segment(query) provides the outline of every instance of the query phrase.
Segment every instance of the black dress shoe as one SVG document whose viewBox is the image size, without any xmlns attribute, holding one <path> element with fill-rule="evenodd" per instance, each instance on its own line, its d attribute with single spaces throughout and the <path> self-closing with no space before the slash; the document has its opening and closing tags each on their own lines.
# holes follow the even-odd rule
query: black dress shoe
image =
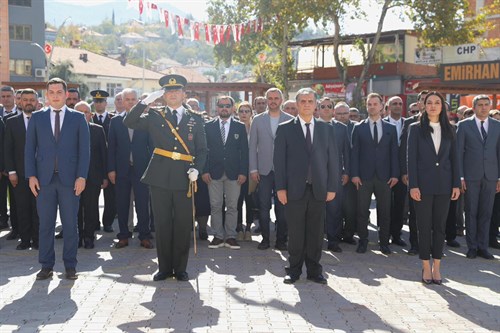
<svg viewBox="0 0 500 333">
<path fill-rule="evenodd" d="M 16 250 L 24 250 L 29 249 L 31 245 L 30 242 L 23 242 L 23 241 L 17 245 Z"/>
<path fill-rule="evenodd" d="M 75 280 L 77 279 L 76 270 L 75 268 L 67 268 L 66 271 L 65 275 L 66 279 L 71 280 Z"/>
<path fill-rule="evenodd" d="M 357 253 L 366 253 L 367 249 L 367 241 L 360 241 L 356 250 Z"/>
<path fill-rule="evenodd" d="M 419 254 L 419 249 L 417 247 L 413 247 L 413 246 L 408 250 L 407 254 L 413 256 Z"/>
<path fill-rule="evenodd" d="M 62 239 L 63 237 L 63 231 L 60 231 L 59 233 L 55 235 L 55 239 Z"/>
<path fill-rule="evenodd" d="M 328 246 L 328 250 L 335 253 L 342 253 L 342 250 L 338 244 L 331 244 L 329 245 Z"/>
<path fill-rule="evenodd" d="M 156 281 L 160 281 L 168 279 L 166 278 L 171 278 L 175 276 L 173 272 L 168 273 L 166 272 L 158 272 L 153 276 L 153 280 Z"/>
<path fill-rule="evenodd" d="M 286 243 L 276 243 L 275 245 L 275 249 L 281 251 L 287 251 L 288 249 L 288 247 Z"/>
<path fill-rule="evenodd" d="M 198 233 L 200 241 L 201 240 L 208 240 L 208 234 L 206 228 L 199 228 Z"/>
<path fill-rule="evenodd" d="M 475 259 L 477 256 L 477 250 L 475 249 L 469 249 L 466 255 L 467 258 L 471 259 Z"/>
<path fill-rule="evenodd" d="M 31 245 L 32 249 L 38 250 L 39 248 L 39 242 L 37 241 L 32 241 Z"/>
<path fill-rule="evenodd" d="M 407 243 L 401 238 L 393 238 L 391 243 L 399 246 L 403 247 L 407 246 Z"/>
<path fill-rule="evenodd" d="M 257 248 L 260 250 L 265 250 L 269 248 L 270 246 L 269 242 L 263 241 L 261 241 L 261 244 L 260 242 Z"/>
<path fill-rule="evenodd" d="M 113 229 L 112 226 L 104 226 L 103 229 L 104 232 L 111 233 L 115 231 Z"/>
<path fill-rule="evenodd" d="M 93 238 L 84 238 L 84 248 L 87 249 L 93 249 L 95 247 L 94 240 Z"/>
<path fill-rule="evenodd" d="M 295 276 L 287 275 L 286 275 L 283 281 L 284 284 L 292 284 L 296 282 L 299 278 Z"/>
<path fill-rule="evenodd" d="M 19 235 L 17 231 L 16 230 L 12 230 L 8 235 L 7 233 L 6 240 L 15 240 L 19 239 Z"/>
<path fill-rule="evenodd" d="M 481 249 L 477 251 L 477 256 L 479 256 L 485 259 L 491 260 L 494 259 L 494 256 L 486 250 L 481 250 Z"/>
<path fill-rule="evenodd" d="M 39 280 L 45 280 L 53 276 L 53 272 L 52 268 L 42 268 L 38 274 L 36 275 L 36 279 Z"/>
<path fill-rule="evenodd" d="M 188 273 L 186 272 L 180 272 L 175 274 L 175 278 L 179 281 L 188 281 L 189 279 Z"/>
<path fill-rule="evenodd" d="M 101 229 L 101 227 L 99 223 L 95 228 L 95 231 L 100 231 Z"/>
<path fill-rule="evenodd" d="M 388 255 L 392 253 L 392 252 L 388 245 L 380 245 L 380 250 L 384 255 Z"/>
<path fill-rule="evenodd" d="M 342 240 L 342 242 L 347 243 L 352 245 L 356 245 L 357 244 L 356 240 L 352 237 L 344 237 Z"/>
<path fill-rule="evenodd" d="M 497 241 L 493 242 L 491 242 L 489 243 L 489 247 L 496 249 L 500 249 L 500 243 Z"/>
<path fill-rule="evenodd" d="M 308 276 L 307 279 L 313 282 L 321 284 L 327 284 L 327 281 L 322 274 L 320 274 L 316 276 Z"/>
<path fill-rule="evenodd" d="M 458 248 L 460 247 L 460 243 L 458 241 L 454 240 L 451 240 L 446 242 L 447 246 L 454 248 Z"/>
</svg>

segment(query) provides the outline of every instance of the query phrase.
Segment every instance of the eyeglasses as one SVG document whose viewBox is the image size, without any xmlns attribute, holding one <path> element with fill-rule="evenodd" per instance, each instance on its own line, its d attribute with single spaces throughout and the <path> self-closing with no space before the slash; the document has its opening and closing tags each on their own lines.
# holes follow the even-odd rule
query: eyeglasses
<svg viewBox="0 0 500 333">
<path fill-rule="evenodd" d="M 330 104 L 326 105 L 320 105 L 320 108 L 322 109 L 329 108 L 327 109 L 331 109 L 334 107 Z"/>
<path fill-rule="evenodd" d="M 246 109 L 241 109 L 237 112 L 240 113 L 250 113 L 253 111 Z"/>
<path fill-rule="evenodd" d="M 218 104 L 217 107 L 222 108 L 231 108 L 232 106 L 232 104 Z"/>
</svg>

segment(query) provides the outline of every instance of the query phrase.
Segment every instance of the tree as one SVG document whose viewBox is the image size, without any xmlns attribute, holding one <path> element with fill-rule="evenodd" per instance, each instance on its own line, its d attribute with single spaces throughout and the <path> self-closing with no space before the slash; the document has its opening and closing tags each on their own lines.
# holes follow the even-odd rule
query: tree
<svg viewBox="0 0 500 333">
<path fill-rule="evenodd" d="M 68 83 L 74 83 L 79 84 L 79 92 L 82 97 L 87 96 L 89 92 L 89 89 L 87 85 L 83 83 L 83 79 L 78 75 L 73 72 L 74 67 L 71 61 L 67 60 L 51 65 L 50 71 L 50 75 L 49 79 L 57 77 L 62 79 Z"/>
</svg>

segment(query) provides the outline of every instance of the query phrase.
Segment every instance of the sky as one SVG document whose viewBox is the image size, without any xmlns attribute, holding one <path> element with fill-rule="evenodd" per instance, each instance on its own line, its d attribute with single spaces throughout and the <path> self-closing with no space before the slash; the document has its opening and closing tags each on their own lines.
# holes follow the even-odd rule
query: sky
<svg viewBox="0 0 500 333">
<path fill-rule="evenodd" d="M 115 11 L 115 19 L 118 24 L 127 22 L 133 18 L 139 18 L 138 11 L 127 7 L 128 5 L 128 0 L 45 0 L 45 20 L 58 27 L 66 17 L 71 16 L 71 20 L 69 23 L 88 26 L 97 25 L 107 18 L 111 18 L 112 12 Z M 164 8 L 182 16 L 190 14 L 197 20 L 204 23 L 208 17 L 206 12 L 209 0 L 150 0 L 150 2 L 157 4 L 160 8 Z M 345 34 L 357 34 L 371 32 L 375 32 L 378 15 L 378 9 L 369 6 L 370 0 L 362 0 L 364 8 L 368 14 L 367 20 L 357 20 L 346 22 L 343 28 Z M 387 16 L 384 25 L 384 30 L 395 30 L 412 28 L 408 22 L 402 22 L 397 12 L 390 12 Z M 147 22 L 147 19 L 143 13 L 142 19 Z"/>
</svg>

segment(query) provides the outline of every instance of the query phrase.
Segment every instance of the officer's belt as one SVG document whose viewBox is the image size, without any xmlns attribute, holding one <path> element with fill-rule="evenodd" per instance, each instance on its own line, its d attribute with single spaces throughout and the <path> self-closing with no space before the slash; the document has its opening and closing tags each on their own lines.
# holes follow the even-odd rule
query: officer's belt
<svg viewBox="0 0 500 333">
<path fill-rule="evenodd" d="M 159 148 L 155 148 L 153 152 L 155 154 L 170 158 L 173 160 L 180 160 L 188 162 L 193 162 L 193 156 L 179 153 L 177 152 L 173 152 L 169 151 Z"/>
</svg>

